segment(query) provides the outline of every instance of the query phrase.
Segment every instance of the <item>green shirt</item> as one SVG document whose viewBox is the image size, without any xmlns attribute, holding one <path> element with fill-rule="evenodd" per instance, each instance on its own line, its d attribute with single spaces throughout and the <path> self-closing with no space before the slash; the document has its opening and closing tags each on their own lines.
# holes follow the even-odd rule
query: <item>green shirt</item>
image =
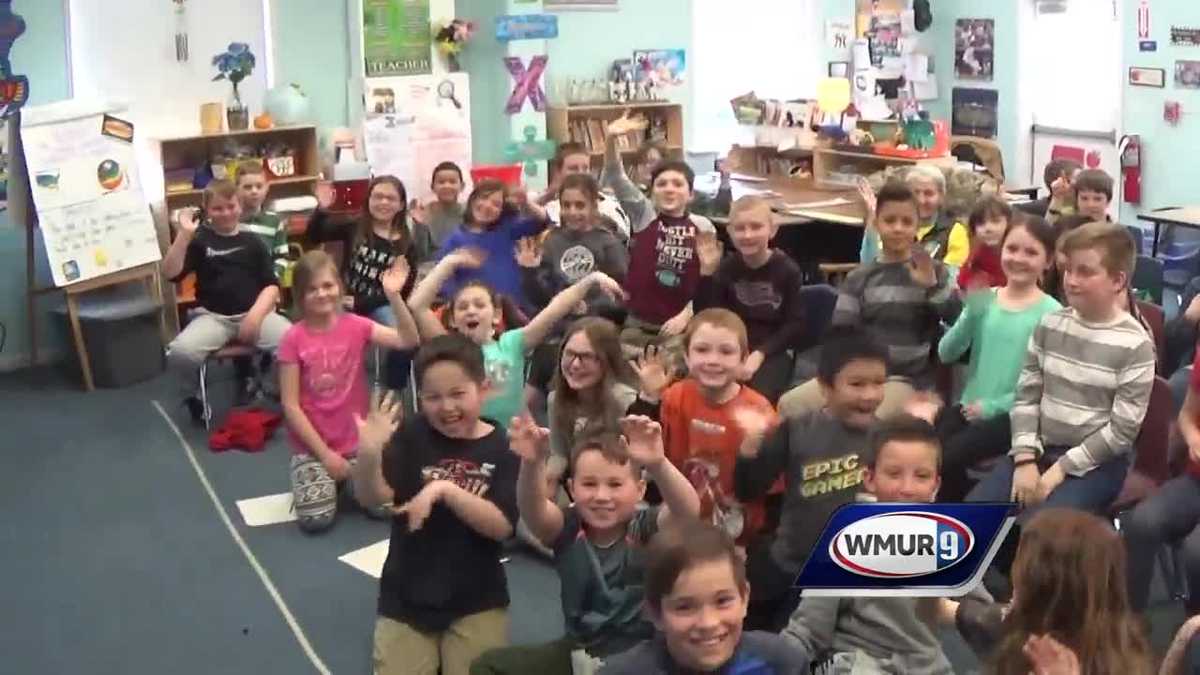
<svg viewBox="0 0 1200 675">
<path fill-rule="evenodd" d="M 259 211 L 252 214 L 244 214 L 240 227 L 242 230 L 255 234 L 264 244 L 267 248 L 273 261 L 276 278 L 282 281 L 286 267 L 286 260 L 288 253 L 288 235 L 286 227 L 282 226 L 280 217 L 275 213 L 267 211 Z"/>
<path fill-rule="evenodd" d="M 942 338 L 938 346 L 939 359 L 944 363 L 954 362 L 970 349 L 967 380 L 960 402 L 964 405 L 979 402 L 985 418 L 1007 413 L 1013 405 L 1017 379 L 1027 352 L 1030 336 L 1044 315 L 1061 309 L 1060 302 L 1045 294 L 1040 301 L 1020 311 L 1004 309 L 996 300 L 996 288 L 969 295 L 964 310 L 950 329 Z"/>
<path fill-rule="evenodd" d="M 486 371 L 491 385 L 491 394 L 486 400 L 481 411 L 484 416 L 506 429 L 512 418 L 525 409 L 524 395 L 525 365 L 523 330 L 518 328 L 504 332 L 498 339 L 482 346 Z"/>
</svg>

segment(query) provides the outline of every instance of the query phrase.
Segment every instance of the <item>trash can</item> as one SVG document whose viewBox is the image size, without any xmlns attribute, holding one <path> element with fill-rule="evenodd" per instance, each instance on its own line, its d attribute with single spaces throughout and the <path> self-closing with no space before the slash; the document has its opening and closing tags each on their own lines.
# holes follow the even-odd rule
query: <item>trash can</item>
<svg viewBox="0 0 1200 675">
<path fill-rule="evenodd" d="M 79 320 L 84 343 L 89 357 L 95 386 L 109 388 L 125 387 L 155 377 L 165 369 L 165 351 L 160 330 L 161 304 L 149 295 L 143 283 L 136 282 L 79 295 Z M 68 354 L 67 365 L 82 379 L 82 372 L 73 340 L 67 308 L 65 301 L 53 311 L 59 316 L 67 336 Z"/>
</svg>

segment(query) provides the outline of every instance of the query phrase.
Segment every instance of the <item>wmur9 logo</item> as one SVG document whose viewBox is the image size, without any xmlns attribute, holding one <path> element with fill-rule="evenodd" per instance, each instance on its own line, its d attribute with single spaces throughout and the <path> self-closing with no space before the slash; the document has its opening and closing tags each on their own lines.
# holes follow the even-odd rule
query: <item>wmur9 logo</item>
<svg viewBox="0 0 1200 675">
<path fill-rule="evenodd" d="M 910 504 L 857 503 L 845 505 L 833 514 L 796 583 L 807 596 L 957 596 L 967 592 L 979 582 L 1013 521 L 1011 504 Z"/>
</svg>

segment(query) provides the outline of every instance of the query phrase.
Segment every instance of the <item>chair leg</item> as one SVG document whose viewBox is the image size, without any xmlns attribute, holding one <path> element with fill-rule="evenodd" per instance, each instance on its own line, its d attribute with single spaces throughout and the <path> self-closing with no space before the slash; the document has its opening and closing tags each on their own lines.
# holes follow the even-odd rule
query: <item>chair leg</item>
<svg viewBox="0 0 1200 675">
<path fill-rule="evenodd" d="M 1177 601 L 1186 600 L 1189 596 L 1190 590 L 1187 586 L 1186 576 L 1184 575 L 1178 546 L 1171 544 L 1167 544 L 1160 551 L 1158 558 L 1159 568 L 1164 580 L 1168 596 L 1173 600 Z"/>
<path fill-rule="evenodd" d="M 206 431 L 210 430 L 210 426 L 212 414 L 209 402 L 207 388 L 207 379 L 208 361 L 207 359 L 202 362 L 199 371 L 199 396 L 203 409 L 202 417 L 204 425 Z"/>
</svg>

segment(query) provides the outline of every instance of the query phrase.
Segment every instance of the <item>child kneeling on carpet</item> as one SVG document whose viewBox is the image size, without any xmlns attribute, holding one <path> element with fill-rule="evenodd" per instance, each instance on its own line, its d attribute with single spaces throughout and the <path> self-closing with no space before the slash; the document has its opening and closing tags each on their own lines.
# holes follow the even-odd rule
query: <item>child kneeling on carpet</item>
<svg viewBox="0 0 1200 675">
<path fill-rule="evenodd" d="M 462 335 L 443 335 L 431 339 L 420 348 L 414 364 L 421 414 L 401 424 L 401 402 L 389 392 L 366 420 L 358 419 L 359 459 L 353 470 L 355 493 L 362 505 L 390 502 L 395 505 L 388 554 L 381 577 L 373 656 L 374 675 L 434 675 L 467 675 L 471 663 L 483 652 L 507 644 L 509 594 L 501 561 L 502 542 L 512 536 L 517 519 L 516 486 L 518 460 L 509 450 L 505 430 L 480 418 L 480 409 L 489 389 L 481 346 Z"/>
<path fill-rule="evenodd" d="M 687 479 L 665 457 L 661 426 L 645 416 L 626 416 L 620 420 L 621 440 L 600 437 L 585 441 L 576 448 L 568 488 L 575 502 L 564 511 L 545 492 L 547 460 L 549 456 L 549 429 L 540 428 L 528 417 L 514 418 L 509 431 L 511 449 L 522 458 L 517 487 L 519 511 L 533 535 L 554 550 L 567 636 L 545 645 L 500 649 L 485 654 L 471 667 L 473 675 L 488 675 L 537 673 L 541 675 L 581 675 L 594 672 L 606 656 L 624 651 L 653 634 L 653 628 L 642 615 L 644 546 L 660 528 L 682 517 L 695 517 L 699 512 L 699 499 Z M 643 471 L 655 482 L 663 498 L 663 506 L 638 508 L 647 490 Z"/>
<path fill-rule="evenodd" d="M 343 287 L 334 260 L 323 251 L 307 252 L 294 269 L 295 308 L 301 320 L 290 328 L 281 342 L 278 354 L 283 409 L 293 450 L 290 472 L 294 507 L 300 529 L 313 533 L 331 527 L 336 517 L 339 485 L 347 485 L 359 441 L 354 416 L 365 414 L 369 405 L 364 356 L 369 343 L 391 350 L 412 350 L 418 343 L 416 326 L 400 294 L 410 272 L 406 259 L 400 257 L 381 277 L 381 286 L 395 316 L 397 329 L 342 309 Z"/>
<path fill-rule="evenodd" d="M 692 521 L 659 533 L 651 542 L 646 570 L 645 609 L 660 632 L 655 638 L 608 660 L 598 675 L 664 675 L 682 673 L 706 674 L 789 675 L 809 672 L 809 659 L 804 651 L 777 634 L 742 630 L 750 589 L 746 579 L 743 561 L 730 537 L 717 526 Z"/>
</svg>

